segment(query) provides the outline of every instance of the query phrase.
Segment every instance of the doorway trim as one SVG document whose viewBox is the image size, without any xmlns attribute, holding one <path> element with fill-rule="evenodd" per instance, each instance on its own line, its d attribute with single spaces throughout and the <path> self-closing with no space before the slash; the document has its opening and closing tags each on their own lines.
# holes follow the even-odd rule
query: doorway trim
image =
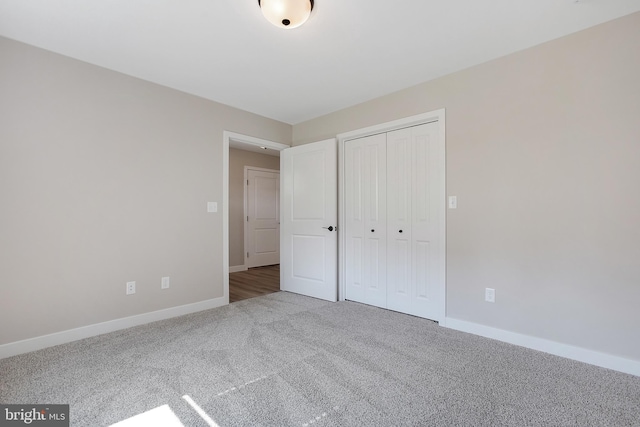
<svg viewBox="0 0 640 427">
<path fill-rule="evenodd" d="M 285 144 L 259 138 L 224 130 L 223 133 L 223 162 L 222 173 L 223 177 L 222 210 L 222 215 L 223 219 L 222 230 L 223 294 L 223 300 L 225 305 L 229 304 L 229 149 L 231 140 L 248 146 L 259 147 L 265 147 L 269 149 L 280 151 L 286 148 L 290 148 L 290 146 Z"/>
<path fill-rule="evenodd" d="M 439 321 L 443 326 L 446 318 L 446 189 L 446 148 L 445 125 L 445 108 L 400 119 L 363 128 L 343 133 L 337 135 L 338 143 L 338 221 L 342 231 L 346 223 L 345 202 L 345 165 L 344 161 L 345 151 L 345 142 L 350 140 L 433 122 L 439 122 L 439 135 L 443 149 L 442 157 L 443 179 L 444 184 L 441 191 L 443 227 L 441 236 L 444 247 L 442 273 L 444 284 L 440 306 L 442 317 Z M 346 239 L 345 232 L 339 232 L 338 250 L 339 254 L 338 263 L 338 301 L 344 301 L 346 293 L 346 268 L 345 261 Z"/>
</svg>

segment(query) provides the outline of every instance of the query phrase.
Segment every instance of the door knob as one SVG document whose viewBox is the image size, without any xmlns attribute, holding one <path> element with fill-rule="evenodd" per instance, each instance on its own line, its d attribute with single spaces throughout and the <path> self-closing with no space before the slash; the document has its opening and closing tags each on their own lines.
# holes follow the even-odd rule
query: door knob
<svg viewBox="0 0 640 427">
<path fill-rule="evenodd" d="M 403 232 L 402 228 L 400 231 L 399 229 L 399 233 L 402 233 Z"/>
<path fill-rule="evenodd" d="M 371 232 L 375 232 L 375 229 L 371 229 Z"/>
<path fill-rule="evenodd" d="M 323 227 L 321 228 L 328 229 L 329 231 L 333 231 L 334 229 L 334 227 L 332 226 L 328 226 L 330 227 Z"/>
</svg>

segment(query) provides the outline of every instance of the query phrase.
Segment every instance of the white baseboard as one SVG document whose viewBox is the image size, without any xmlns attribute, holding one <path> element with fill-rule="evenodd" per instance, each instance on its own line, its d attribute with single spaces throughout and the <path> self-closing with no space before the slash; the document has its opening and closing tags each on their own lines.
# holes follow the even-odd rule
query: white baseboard
<svg viewBox="0 0 640 427">
<path fill-rule="evenodd" d="M 232 273 L 246 271 L 249 269 L 244 265 L 239 265 L 237 266 L 230 266 L 229 269 L 229 273 Z"/>
<path fill-rule="evenodd" d="M 228 304 L 228 299 L 221 297 L 195 303 L 173 307 L 165 309 L 128 317 L 113 320 L 77 328 L 60 332 L 15 342 L 0 345 L 0 359 L 37 350 L 115 331 L 156 321 L 176 317 L 222 306 Z"/>
<path fill-rule="evenodd" d="M 606 368 L 637 376 L 640 376 L 640 361 L 612 355 L 565 344 L 482 325 L 475 323 L 451 318 L 447 317 L 441 325 L 448 328 L 477 335 L 544 352 L 582 362 Z"/>
</svg>

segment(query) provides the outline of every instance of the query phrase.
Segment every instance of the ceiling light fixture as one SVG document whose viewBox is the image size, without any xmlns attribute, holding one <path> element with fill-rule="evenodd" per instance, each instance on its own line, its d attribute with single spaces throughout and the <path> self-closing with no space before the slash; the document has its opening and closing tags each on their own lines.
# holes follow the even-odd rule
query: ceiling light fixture
<svg viewBox="0 0 640 427">
<path fill-rule="evenodd" d="M 313 8 L 314 0 L 258 0 L 259 6 L 261 7 L 263 14 L 267 20 L 277 27 L 289 29 L 295 28 L 301 25 L 307 21 Z"/>
</svg>

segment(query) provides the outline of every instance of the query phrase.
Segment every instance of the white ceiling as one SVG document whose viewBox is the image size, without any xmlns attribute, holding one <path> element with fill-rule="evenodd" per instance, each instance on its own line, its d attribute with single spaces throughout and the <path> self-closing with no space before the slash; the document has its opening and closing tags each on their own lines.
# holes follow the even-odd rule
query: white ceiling
<svg viewBox="0 0 640 427">
<path fill-rule="evenodd" d="M 457 0 L 317 0 L 310 19 L 304 26 L 291 30 L 278 29 L 262 17 L 257 0 L 0 0 L 0 35 L 291 124 L 297 123 L 478 64 L 640 10 L 640 0 Z"/>
</svg>

